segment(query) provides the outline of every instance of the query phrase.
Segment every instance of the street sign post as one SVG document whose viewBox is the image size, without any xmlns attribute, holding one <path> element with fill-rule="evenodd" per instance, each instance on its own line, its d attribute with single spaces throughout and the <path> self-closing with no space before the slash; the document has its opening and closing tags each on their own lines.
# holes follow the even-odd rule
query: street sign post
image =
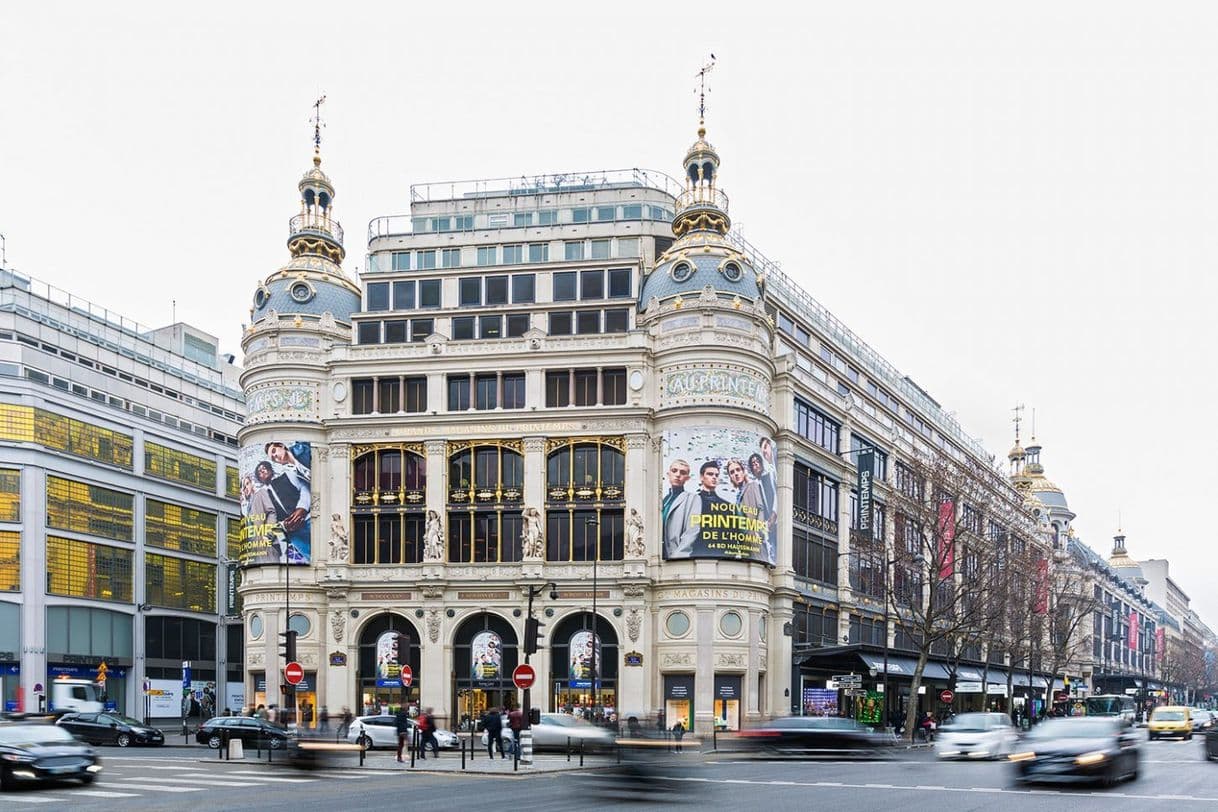
<svg viewBox="0 0 1218 812">
<path fill-rule="evenodd" d="M 301 683 L 304 677 L 304 670 L 302 666 L 299 662 L 293 661 L 286 664 L 284 670 L 284 675 L 285 679 L 290 685 L 295 686 Z"/>
<path fill-rule="evenodd" d="M 413 679 L 413 671 L 410 665 L 406 664 L 402 664 L 400 667 L 400 681 L 403 688 L 408 688 L 412 685 Z"/>
<path fill-rule="evenodd" d="M 530 689 L 535 682 L 536 678 L 536 671 L 530 664 L 522 663 L 515 668 L 513 672 L 513 681 L 516 687 L 520 689 Z"/>
</svg>

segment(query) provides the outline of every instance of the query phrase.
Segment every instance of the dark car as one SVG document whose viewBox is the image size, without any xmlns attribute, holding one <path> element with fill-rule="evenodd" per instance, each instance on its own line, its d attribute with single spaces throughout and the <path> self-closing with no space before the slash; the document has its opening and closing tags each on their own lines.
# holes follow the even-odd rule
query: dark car
<svg viewBox="0 0 1218 812">
<path fill-rule="evenodd" d="M 201 725 L 196 734 L 196 739 L 199 743 L 208 745 L 211 749 L 218 749 L 224 744 L 226 733 L 229 740 L 240 739 L 247 748 L 258 745 L 275 749 L 283 749 L 291 736 L 287 728 L 271 722 L 252 717 L 215 717 Z"/>
<path fill-rule="evenodd" d="M 1206 760 L 1213 761 L 1218 761 L 1218 725 L 1216 725 L 1205 732 L 1204 737 L 1204 752 Z"/>
<path fill-rule="evenodd" d="M 858 755 L 877 754 L 896 744 L 892 734 L 879 732 L 852 719 L 841 717 L 798 717 L 777 718 L 766 726 L 745 731 L 740 735 L 746 748 L 781 755 Z"/>
<path fill-rule="evenodd" d="M 10 790 L 22 785 L 67 779 L 77 779 L 88 785 L 102 769 L 95 752 L 90 746 L 75 739 L 67 730 L 48 723 L 23 723 L 0 724 L 0 788 Z"/>
<path fill-rule="evenodd" d="M 93 744 L 115 744 L 121 747 L 127 747 L 133 744 L 154 745 L 164 745 L 164 735 L 161 730 L 144 724 L 135 719 L 114 713 L 69 713 L 61 717 L 57 723 L 82 741 Z"/>
<path fill-rule="evenodd" d="M 1034 727 L 1009 756 L 1014 768 L 1016 783 L 1044 782 L 1063 783 L 1097 782 L 1110 787 L 1124 779 L 1137 779 L 1139 764 L 1139 737 L 1122 719 L 1097 717 L 1051 718 Z"/>
</svg>

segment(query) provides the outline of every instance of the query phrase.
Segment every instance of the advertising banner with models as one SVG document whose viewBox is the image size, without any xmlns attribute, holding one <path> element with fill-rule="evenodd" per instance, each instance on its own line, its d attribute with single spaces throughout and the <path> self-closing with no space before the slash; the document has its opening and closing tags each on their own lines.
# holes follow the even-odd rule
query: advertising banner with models
<svg viewBox="0 0 1218 812">
<path fill-rule="evenodd" d="M 243 567 L 270 564 L 311 564 L 311 447 L 307 442 L 276 442 L 241 447 L 239 454 L 241 529 L 241 546 L 238 559 Z"/>
<path fill-rule="evenodd" d="M 772 438 L 754 432 L 705 425 L 666 432 L 663 437 L 664 478 L 661 503 L 664 559 L 711 558 L 755 560 L 772 566 L 776 563 L 775 544 L 778 517 L 776 451 Z"/>
<path fill-rule="evenodd" d="M 570 668 L 569 673 L 570 686 L 574 688 L 591 688 L 593 679 L 599 680 L 598 673 L 601 669 L 602 662 L 601 658 L 600 641 L 594 637 L 593 632 L 589 630 L 580 630 L 572 634 L 569 643 Z"/>
<path fill-rule="evenodd" d="M 472 680 L 479 682 L 498 682 L 502 675 L 502 641 L 499 635 L 490 631 L 482 631 L 474 636 L 471 646 Z"/>
</svg>

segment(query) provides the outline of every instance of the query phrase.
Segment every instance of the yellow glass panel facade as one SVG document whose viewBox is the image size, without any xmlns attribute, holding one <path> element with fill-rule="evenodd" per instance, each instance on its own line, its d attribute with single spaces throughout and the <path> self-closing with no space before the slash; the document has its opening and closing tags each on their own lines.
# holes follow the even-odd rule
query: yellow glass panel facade
<svg viewBox="0 0 1218 812">
<path fill-rule="evenodd" d="M 34 407 L 0 403 L 0 440 L 37 443 L 51 449 L 129 469 L 133 467 L 133 441 L 130 436 Z"/>
<path fill-rule="evenodd" d="M 15 592 L 20 591 L 20 533 L 15 531 L 0 531 L 0 591 L 6 591 Z"/>
<path fill-rule="evenodd" d="M 147 475 L 174 481 L 211 492 L 216 488 L 217 466 L 214 460 L 166 447 L 153 442 L 144 441 L 145 471 Z"/>
<path fill-rule="evenodd" d="M 47 527 L 70 531 L 123 541 L 133 541 L 134 499 L 132 494 L 48 475 L 46 483 Z"/>
<path fill-rule="evenodd" d="M 232 466 L 226 466 L 225 493 L 228 498 L 236 499 L 240 496 L 239 489 L 239 472 L 237 468 Z"/>
<path fill-rule="evenodd" d="M 216 565 L 154 554 L 145 554 L 145 585 L 147 602 L 156 606 L 201 612 L 214 613 L 216 605 Z"/>
<path fill-rule="evenodd" d="M 130 603 L 132 599 L 133 573 L 133 552 L 129 550 L 51 536 L 46 539 L 47 559 L 47 593 L 57 595 L 118 601 Z"/>
<path fill-rule="evenodd" d="M 0 469 L 0 522 L 20 522 L 20 471 L 12 469 Z"/>
<path fill-rule="evenodd" d="M 217 537 L 216 526 L 217 514 L 164 502 L 148 498 L 145 504 L 145 542 L 152 546 L 204 555 L 215 556 L 217 551 Z"/>
<path fill-rule="evenodd" d="M 228 559 L 233 560 L 240 558 L 241 546 L 241 531 L 240 520 L 229 517 L 226 521 L 227 526 L 226 537 L 226 555 Z"/>
</svg>

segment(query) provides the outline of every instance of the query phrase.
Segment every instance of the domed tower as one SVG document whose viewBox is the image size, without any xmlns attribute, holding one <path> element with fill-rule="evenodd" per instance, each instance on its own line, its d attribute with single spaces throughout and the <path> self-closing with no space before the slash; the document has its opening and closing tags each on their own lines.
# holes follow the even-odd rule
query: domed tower
<svg viewBox="0 0 1218 812">
<path fill-rule="evenodd" d="M 360 288 L 343 274 L 340 264 L 345 257 L 342 228 L 333 216 L 334 186 L 321 168 L 319 121 L 315 126 L 313 165 L 299 181 L 300 211 L 289 220 L 288 263 L 269 275 L 255 290 L 250 322 L 241 342 L 246 359 L 241 379 L 248 413 L 239 435 L 239 474 L 241 482 L 241 560 L 245 565 L 241 593 L 245 598 L 244 612 L 261 632 L 246 656 L 250 669 L 265 663 L 266 697 L 277 703 L 284 661 L 277 644 L 283 631 L 293 630 L 300 634 L 295 656 L 305 669 L 307 684 L 317 685 L 317 674 L 324 674 L 322 635 L 308 633 L 319 626 L 325 599 L 314 567 L 326 561 L 321 549 L 331 524 L 328 508 L 335 496 L 327 492 L 329 454 L 323 417 L 333 413 L 327 379 L 333 351 L 351 344 L 351 316 L 361 308 Z"/>
<path fill-rule="evenodd" d="M 776 597 L 775 585 L 789 566 L 791 550 L 781 539 L 790 538 L 790 505 L 782 505 L 779 477 L 792 463 L 791 451 L 777 448 L 770 401 L 774 370 L 771 323 L 763 305 L 763 281 L 749 258 L 729 243 L 728 198 L 718 186 L 720 159 L 700 122 L 696 140 L 684 155 L 684 190 L 677 196 L 671 247 L 658 257 L 642 283 L 637 325 L 649 333 L 657 388 L 652 435 L 660 440 L 659 477 L 650 478 L 655 500 L 651 513 L 659 527 L 660 554 L 654 571 L 660 588 L 657 608 L 666 632 L 657 642 L 658 662 L 686 662 L 695 672 L 690 689 L 696 730 L 710 730 L 714 687 L 724 680 L 755 684 L 768 667 L 776 686 L 784 679 L 776 676 L 790 661 L 790 638 L 774 633 L 765 643 L 765 620 L 790 616 L 790 597 Z M 730 603 L 723 603 L 720 586 L 732 583 Z M 761 650 L 750 653 L 748 640 L 761 636 Z M 690 639 L 710 641 L 691 654 Z"/>
<path fill-rule="evenodd" d="M 1034 513 L 1046 526 L 1056 548 L 1062 546 L 1071 532 L 1070 524 L 1076 515 L 1070 509 L 1063 491 L 1046 477 L 1044 468 L 1039 457 L 1042 447 L 1033 436 L 1026 450 L 1020 448 L 1017 436 L 1016 445 L 1009 456 L 1012 461 L 1012 484 L 1025 496 L 1025 504 L 1030 504 Z M 1020 451 L 1018 471 L 1016 473 L 1016 451 Z"/>
</svg>

